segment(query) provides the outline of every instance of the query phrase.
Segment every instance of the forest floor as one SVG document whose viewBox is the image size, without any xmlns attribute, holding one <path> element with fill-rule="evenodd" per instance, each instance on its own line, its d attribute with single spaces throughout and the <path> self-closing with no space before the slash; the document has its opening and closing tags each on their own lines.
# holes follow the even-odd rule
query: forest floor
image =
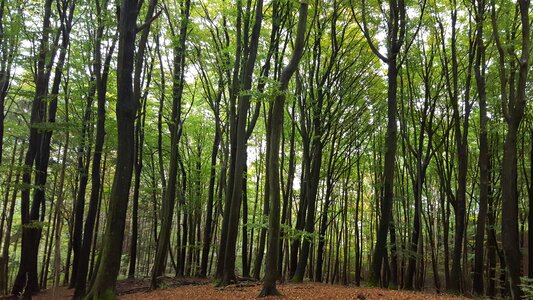
<svg viewBox="0 0 533 300">
<path fill-rule="evenodd" d="M 162 278 L 162 288 L 155 291 L 149 291 L 149 281 L 139 279 L 118 281 L 117 290 L 120 299 L 128 300 L 155 299 L 217 300 L 228 299 L 256 299 L 262 287 L 260 282 L 246 282 L 222 288 L 217 288 L 206 279 L 188 278 L 177 279 L 171 278 Z M 287 283 L 278 285 L 278 289 L 284 297 L 278 298 L 270 297 L 265 299 L 357 299 L 361 300 L 382 299 L 400 300 L 437 299 L 445 300 L 450 299 L 468 299 L 463 297 L 447 295 L 438 295 L 434 293 L 391 290 L 376 288 L 371 288 L 306 282 L 301 284 Z M 73 290 L 61 287 L 58 292 L 57 299 L 71 299 Z M 53 294 L 51 288 L 33 297 L 37 300 L 53 299 Z"/>
</svg>

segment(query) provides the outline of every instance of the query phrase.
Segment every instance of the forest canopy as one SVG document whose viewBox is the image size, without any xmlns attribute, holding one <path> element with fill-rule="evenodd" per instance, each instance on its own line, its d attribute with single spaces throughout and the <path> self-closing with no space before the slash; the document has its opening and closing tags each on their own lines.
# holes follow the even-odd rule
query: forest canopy
<svg viewBox="0 0 533 300">
<path fill-rule="evenodd" d="M 210 278 L 219 288 L 245 281 L 262 282 L 260 297 L 281 294 L 276 287 L 280 282 L 313 282 L 519 299 L 533 296 L 533 77 L 531 66 L 533 12 L 529 0 L 93 0 L 52 0 L 34 1 L 0 0 L 0 294 L 28 297 L 48 288 L 69 287 L 75 299 L 115 299 L 117 280 L 143 278 L 152 290 L 163 287 L 166 276 Z"/>
</svg>

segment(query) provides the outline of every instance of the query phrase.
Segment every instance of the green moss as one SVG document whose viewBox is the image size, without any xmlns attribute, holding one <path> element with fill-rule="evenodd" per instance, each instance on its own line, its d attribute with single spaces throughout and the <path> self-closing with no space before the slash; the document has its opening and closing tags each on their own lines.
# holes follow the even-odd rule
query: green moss
<svg viewBox="0 0 533 300">
<path fill-rule="evenodd" d="M 90 292 L 85 298 L 85 300 L 116 300 L 117 298 L 113 290 L 111 289 L 107 289 L 100 293 L 94 292 Z"/>
<path fill-rule="evenodd" d="M 294 275 L 291 279 L 290 281 L 293 283 L 299 283 L 303 282 L 303 278 L 297 275 Z"/>
</svg>

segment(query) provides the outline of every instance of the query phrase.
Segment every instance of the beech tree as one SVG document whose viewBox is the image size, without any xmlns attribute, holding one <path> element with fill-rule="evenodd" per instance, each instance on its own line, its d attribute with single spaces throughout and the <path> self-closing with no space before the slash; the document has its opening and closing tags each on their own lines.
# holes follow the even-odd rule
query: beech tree
<svg viewBox="0 0 533 300">
<path fill-rule="evenodd" d="M 501 182 L 502 196 L 502 233 L 503 251 L 505 259 L 507 275 L 510 287 L 510 294 L 513 300 L 522 298 L 523 293 L 520 286 L 520 258 L 518 230 L 518 205 L 517 168 L 517 136 L 520 125 L 523 118 L 526 104 L 526 85 L 529 67 L 530 39 L 529 1 L 518 1 L 519 18 L 514 22 L 519 22 L 521 30 L 521 45 L 520 54 L 517 64 L 513 59 L 507 66 L 506 61 L 506 55 L 515 55 L 513 47 L 506 54 L 497 24 L 497 14 L 494 0 L 492 3 L 492 18 L 493 35 L 498 53 L 501 104 L 503 115 L 507 125 L 502 162 L 502 178 Z M 513 33 L 511 37 L 518 38 Z"/>
<path fill-rule="evenodd" d="M 62 0 L 26 1 L 0 0 L 0 292 L 18 297 L 58 297 L 67 291 L 76 299 L 114 299 L 133 289 L 176 288 L 168 292 L 200 291 L 217 295 L 236 284 L 261 296 L 279 295 L 286 280 L 296 287 L 305 281 L 308 288 L 320 283 L 347 285 L 354 294 L 362 284 L 394 289 L 399 298 L 404 289 L 427 293 L 452 293 L 479 297 L 520 299 L 531 295 L 533 225 L 532 120 L 530 53 L 532 15 L 530 1 L 474 0 L 470 1 L 380 0 L 348 1 L 235 0 L 161 1 L 111 0 L 83 1 Z M 177 285 L 210 282 L 193 288 Z"/>
<path fill-rule="evenodd" d="M 116 110 L 117 118 L 118 141 L 116 166 L 112 189 L 110 197 L 106 228 L 99 254 L 99 260 L 93 284 L 88 293 L 86 299 L 94 299 L 114 297 L 114 289 L 120 266 L 120 261 L 122 250 L 126 212 L 128 205 L 133 166 L 134 129 L 134 121 L 138 103 L 135 102 L 133 80 L 137 26 L 137 1 L 131 0 L 123 0 L 120 6 L 118 33 L 117 97 L 117 106 Z M 149 27 L 156 0 L 152 0 L 146 18 L 147 22 L 145 26 Z M 142 44 L 137 54 L 143 58 Z"/>
</svg>

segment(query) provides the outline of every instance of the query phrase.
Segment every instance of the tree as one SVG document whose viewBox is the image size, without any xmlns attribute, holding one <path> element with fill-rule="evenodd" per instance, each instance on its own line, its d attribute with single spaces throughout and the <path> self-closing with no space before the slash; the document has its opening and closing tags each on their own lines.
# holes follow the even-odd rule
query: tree
<svg viewBox="0 0 533 300">
<path fill-rule="evenodd" d="M 405 74 L 401 72 L 401 81 L 403 86 L 403 78 L 407 78 L 407 89 L 405 93 L 402 85 L 401 92 L 402 101 L 406 106 L 402 105 L 400 118 L 402 141 L 406 147 L 404 158 L 409 160 L 406 164 L 411 179 L 414 198 L 414 213 L 410 247 L 408 247 L 409 255 L 403 288 L 408 289 L 421 289 L 423 285 L 416 277 L 415 272 L 419 275 L 422 271 L 420 267 L 421 260 L 419 250 L 420 242 L 424 239 L 422 228 L 423 191 L 426 180 L 426 174 L 432 158 L 444 140 L 437 141 L 435 146 L 433 140 L 437 126 L 433 124 L 442 120 L 435 120 L 437 101 L 443 87 L 443 77 L 435 74 L 437 70 L 434 64 L 438 49 L 435 43 L 430 43 L 427 50 L 424 45 L 419 49 L 412 49 L 413 52 L 420 52 L 417 59 L 421 63 L 417 66 L 417 61 L 407 60 L 405 64 Z M 419 92 L 418 85 L 423 85 L 423 90 Z M 405 110 L 410 110 L 409 114 L 405 114 Z"/>
<path fill-rule="evenodd" d="M 109 203 L 106 228 L 99 254 L 99 262 L 93 284 L 85 299 L 115 299 L 114 290 L 120 266 L 126 213 L 128 205 L 130 187 L 132 178 L 133 162 L 134 132 L 134 123 L 137 106 L 133 97 L 133 81 L 135 42 L 137 28 L 136 24 L 137 18 L 137 0 L 122 0 L 120 10 L 118 33 L 117 98 L 116 112 L 118 135 L 117 157 L 114 178 Z"/>
<path fill-rule="evenodd" d="M 91 180 L 91 190 L 87 214 L 84 225 L 83 237 L 79 261 L 77 267 L 77 276 L 74 297 L 79 299 L 85 295 L 87 283 L 87 275 L 89 268 L 89 261 L 95 225 L 95 220 L 97 216 L 99 197 L 101 190 L 101 165 L 105 134 L 106 104 L 106 96 L 108 84 L 108 79 L 111 61 L 117 41 L 116 36 L 112 37 L 111 46 L 103 58 L 101 46 L 106 28 L 103 21 L 108 3 L 107 1 L 97 1 L 95 4 L 97 15 L 97 26 L 94 43 L 94 61 L 93 65 L 95 76 L 95 81 L 97 97 L 97 113 L 95 143 L 92 161 Z"/>
<path fill-rule="evenodd" d="M 476 22 L 476 45 L 477 49 L 476 53 L 475 70 L 476 85 L 477 89 L 480 114 L 479 118 L 480 130 L 479 155 L 480 181 L 479 204 L 479 211 L 476 230 L 476 242 L 474 267 L 473 290 L 475 294 L 482 295 L 484 291 L 483 268 L 484 254 L 485 226 L 487 217 L 488 199 L 490 196 L 490 159 L 488 135 L 487 99 L 486 92 L 485 44 L 483 34 L 486 4 L 484 0 L 478 0 L 477 3 L 473 2 L 476 12 L 475 16 Z"/>
<path fill-rule="evenodd" d="M 394 169 L 397 145 L 397 120 L 396 116 L 397 106 L 397 80 L 398 70 L 401 66 L 405 57 L 400 56 L 400 51 L 404 46 L 404 53 L 408 51 L 415 37 L 412 37 L 411 41 L 406 41 L 406 35 L 408 23 L 406 11 L 407 8 L 404 1 L 399 1 L 393 0 L 388 2 L 388 9 L 387 16 L 380 4 L 380 9 L 384 15 L 384 19 L 388 20 L 386 30 L 387 34 L 386 45 L 387 52 L 386 56 L 380 53 L 372 40 L 367 21 L 367 5 L 365 1 L 362 1 L 361 22 L 357 22 L 367 41 L 374 54 L 387 65 L 387 80 L 388 84 L 387 97 L 387 129 L 386 138 L 383 191 L 383 197 L 381 200 L 381 216 L 377 233 L 377 238 L 372 259 L 372 267 L 370 275 L 370 281 L 374 284 L 380 282 L 382 266 L 383 261 L 386 256 L 386 244 L 389 227 L 391 222 L 391 218 L 394 195 Z M 423 1 L 420 18 L 421 21 L 425 6 L 426 1 Z M 415 35 L 420 27 L 420 22 L 416 28 Z"/>
<path fill-rule="evenodd" d="M 2 49 L 2 54 L 0 58 L 0 163 L 1 165 L 3 154 L 4 132 L 4 122 L 6 115 L 6 100 L 12 81 L 12 70 L 18 53 L 19 43 L 18 37 L 15 32 L 19 26 L 20 19 L 15 11 L 14 4 L 7 0 L 2 0 L 0 3 L 0 49 Z"/>
<path fill-rule="evenodd" d="M 502 110 L 507 127 L 507 132 L 505 136 L 504 150 L 502 162 L 502 178 L 501 182 L 502 198 L 502 235 L 503 249 L 512 299 L 522 299 L 523 292 L 520 287 L 521 282 L 520 273 L 521 258 L 519 247 L 518 224 L 518 199 L 517 176 L 517 137 L 520 124 L 523 118 L 526 104 L 526 87 L 529 67 L 530 37 L 530 29 L 529 10 L 530 0 L 521 0 L 516 3 L 520 14 L 519 18 L 521 27 L 521 53 L 516 66 L 514 58 L 507 64 L 507 55 L 515 56 L 514 48 L 510 48 L 507 52 L 500 36 L 500 30 L 497 25 L 496 4 L 492 1 L 492 12 L 491 16 L 493 31 L 493 35 L 498 53 L 499 60 L 500 92 Z M 508 7 L 503 12 L 509 13 Z M 516 75 L 518 77 L 515 84 Z"/>
<path fill-rule="evenodd" d="M 280 90 L 274 101 L 272 111 L 270 122 L 271 125 L 268 142 L 270 143 L 269 152 L 269 173 L 270 202 L 269 223 L 269 233 L 264 283 L 260 296 L 263 297 L 270 295 L 280 295 L 276 288 L 276 281 L 279 276 L 278 269 L 279 244 L 280 226 L 280 202 L 279 162 L 279 149 L 280 137 L 283 125 L 284 105 L 287 90 L 289 82 L 293 74 L 295 73 L 304 50 L 305 37 L 307 21 L 308 3 L 303 0 L 300 4 L 295 43 L 292 56 L 282 72 L 280 80 Z"/>
<path fill-rule="evenodd" d="M 37 68 L 35 76 L 35 92 L 32 104 L 30 127 L 30 135 L 28 147 L 24 161 L 25 168 L 23 173 L 22 180 L 25 186 L 21 191 L 21 209 L 23 233 L 21 251 L 21 260 L 12 291 L 15 296 L 23 293 L 30 296 L 39 291 L 37 272 L 37 265 L 38 251 L 41 234 L 41 223 L 44 217 L 41 213 L 41 209 L 45 204 L 45 189 L 50 153 L 50 144 L 53 128 L 46 129 L 47 124 L 55 123 L 57 108 L 57 100 L 64 66 L 70 40 L 70 34 L 75 3 L 67 0 L 59 2 L 57 6 L 60 19 L 60 29 L 57 36 L 61 36 L 61 47 L 59 56 L 55 66 L 54 78 L 50 95 L 48 88 L 50 73 L 56 48 L 49 52 L 49 38 L 51 27 L 52 1 L 45 1 L 42 30 L 42 34 L 37 61 Z M 30 209 L 30 192 L 32 168 L 35 164 L 36 172 L 34 183 L 35 188 Z M 45 97 L 51 97 L 49 101 L 45 101 Z"/>
<path fill-rule="evenodd" d="M 469 35 L 467 55 L 468 60 L 465 69 L 459 70 L 459 63 L 457 39 L 457 14 L 458 8 L 455 0 L 451 2 L 451 29 L 450 46 L 447 47 L 442 19 L 437 21 L 439 27 L 442 46 L 442 52 L 441 59 L 445 75 L 447 92 L 453 112 L 454 132 L 454 136 L 457 149 L 457 158 L 458 162 L 457 171 L 457 189 L 454 201 L 451 203 L 454 209 L 455 215 L 455 230 L 451 274 L 456 274 L 456 276 L 450 276 L 447 283 L 447 288 L 456 292 L 462 292 L 464 289 L 464 277 L 461 265 L 463 250 L 465 231 L 466 205 L 467 176 L 468 168 L 468 141 L 469 119 L 472 103 L 470 97 L 472 73 L 472 67 L 474 59 L 474 50 L 473 43 L 470 38 L 471 30 L 468 31 Z M 465 72 L 464 82 L 461 81 L 460 72 Z M 463 103 L 459 103 L 461 94 L 463 95 Z M 462 116 L 460 110 L 464 102 L 464 107 Z M 448 50 L 450 50 L 450 58 L 448 55 Z M 460 93 L 461 87 L 464 93 Z"/>
<path fill-rule="evenodd" d="M 171 136 L 171 148 L 169 170 L 167 185 L 164 195 L 162 225 L 158 240 L 154 267 L 152 272 L 151 287 L 157 289 L 157 277 L 163 275 L 165 258 L 167 254 L 174 207 L 175 205 L 177 179 L 179 160 L 178 144 L 182 133 L 183 120 L 181 114 L 182 98 L 183 88 L 185 83 L 184 78 L 186 51 L 187 28 L 188 27 L 191 1 L 187 0 L 181 4 L 181 21 L 179 31 L 179 39 L 173 49 L 174 53 L 174 71 L 172 113 L 171 122 L 169 125 Z M 186 234 L 184 229 L 184 236 Z"/>
<path fill-rule="evenodd" d="M 249 41 L 247 41 L 247 58 L 244 62 L 242 68 L 242 72 L 239 77 L 240 62 L 235 62 L 232 91 L 230 97 L 235 101 L 238 94 L 238 105 L 236 110 L 232 115 L 231 131 L 230 133 L 232 143 L 230 177 L 228 183 L 228 187 L 229 191 L 226 196 L 227 198 L 224 209 L 224 213 L 222 233 L 222 242 L 220 246 L 219 257 L 223 259 L 217 267 L 217 276 L 220 281 L 219 285 L 226 285 L 236 281 L 235 268 L 235 255 L 240 210 L 242 199 L 242 177 L 246 161 L 245 160 L 247 133 L 246 124 L 251 95 L 247 93 L 251 88 L 253 75 L 253 71 L 257 55 L 261 25 L 263 17 L 263 0 L 258 0 L 255 5 L 255 11 L 254 20 Z M 238 18 L 237 22 L 238 32 L 240 31 L 240 26 L 242 10 L 242 2 L 239 0 L 237 2 Z M 240 36 L 238 34 L 237 56 L 240 60 Z"/>
</svg>

